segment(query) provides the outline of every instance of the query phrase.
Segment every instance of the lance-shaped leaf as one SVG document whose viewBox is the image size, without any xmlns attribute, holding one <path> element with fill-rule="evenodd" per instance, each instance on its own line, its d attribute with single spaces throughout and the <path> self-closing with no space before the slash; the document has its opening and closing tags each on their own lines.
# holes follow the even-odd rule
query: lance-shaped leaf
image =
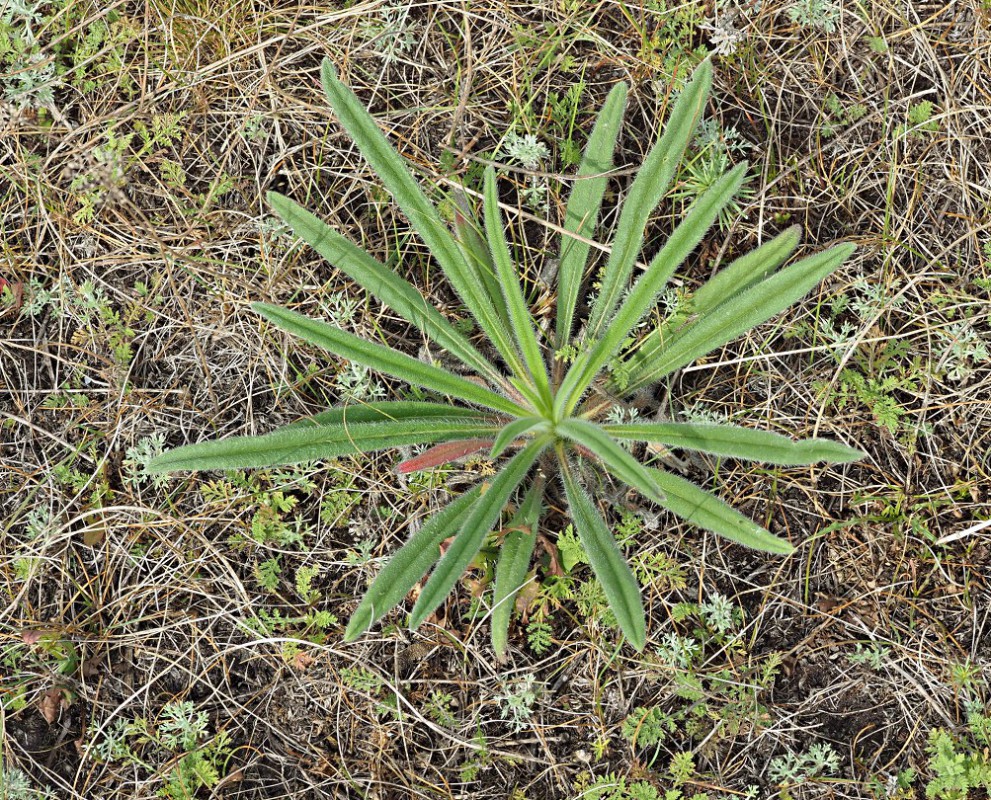
<svg viewBox="0 0 991 800">
<path fill-rule="evenodd" d="M 613 166 L 613 155 L 626 104 L 627 88 L 626 83 L 618 83 L 609 93 L 598 115 L 576 175 L 566 208 L 558 271 L 558 293 L 556 315 L 556 346 L 562 348 L 569 344 L 577 301 L 583 281 L 590 247 L 584 239 L 591 239 L 595 233 L 609 172 Z"/>
<path fill-rule="evenodd" d="M 548 432 L 550 428 L 549 422 L 540 417 L 526 417 L 512 421 L 502 428 L 492 444 L 490 458 L 496 458 L 514 441 L 525 434 L 539 432 Z"/>
<path fill-rule="evenodd" d="M 602 276 L 602 285 L 593 307 L 589 322 L 588 335 L 590 339 L 597 339 L 602 328 L 610 319 L 626 287 L 642 243 L 649 216 L 653 212 L 671 184 L 682 156 L 697 126 L 712 83 L 711 61 L 707 60 L 700 64 L 676 101 L 662 135 L 646 157 L 624 201 L 608 260 Z"/>
<path fill-rule="evenodd" d="M 513 263 L 503 226 L 502 218 L 498 203 L 495 171 L 490 165 L 484 172 L 484 209 L 485 227 L 489 246 L 517 344 L 525 362 L 524 374 L 528 372 L 545 408 L 549 410 L 552 405 L 549 380 L 542 354 L 536 328 L 522 292 L 519 275 Z"/>
<path fill-rule="evenodd" d="M 665 497 L 661 504 L 679 517 L 725 538 L 753 549 L 779 554 L 788 555 L 795 550 L 788 542 L 774 535 L 758 524 L 733 509 L 717 497 L 703 490 L 688 480 L 662 470 L 653 470 L 654 478 L 664 491 Z"/>
<path fill-rule="evenodd" d="M 455 538 L 432 573 L 411 613 L 410 626 L 415 629 L 440 605 L 481 548 L 488 533 L 493 529 L 506 503 L 549 443 L 548 438 L 542 437 L 531 442 L 508 462 L 473 506 Z"/>
<path fill-rule="evenodd" d="M 464 514 L 478 498 L 481 487 L 476 486 L 453 501 L 426 521 L 394 555 L 378 575 L 352 615 L 345 633 L 345 641 L 353 641 L 398 604 L 441 556 L 440 544 L 455 532 L 460 524 Z"/>
<path fill-rule="evenodd" d="M 542 510 L 543 483 L 539 481 L 532 486 L 523 502 L 511 520 L 502 542 L 495 570 L 495 583 L 493 593 L 493 608 L 490 620 L 492 644 L 498 659 L 504 660 L 508 644 L 508 630 L 515 598 L 526 579 L 537 536 L 537 527 Z"/>
<path fill-rule="evenodd" d="M 357 402 L 329 409 L 312 416 L 303 418 L 283 427 L 282 430 L 367 422 L 395 421 L 436 417 L 448 418 L 455 417 L 490 419 L 495 422 L 497 418 L 487 413 L 452 406 L 447 404 L 419 401 L 377 401 L 375 402 Z"/>
<path fill-rule="evenodd" d="M 567 460 L 562 453 L 560 460 L 566 494 L 575 527 L 594 572 L 602 586 L 608 602 L 623 632 L 631 643 L 638 651 L 644 648 L 646 641 L 646 625 L 639 587 L 633 574 L 619 549 L 613 536 L 584 488 L 579 485 Z"/>
<path fill-rule="evenodd" d="M 680 329 L 666 342 L 661 342 L 656 332 L 649 337 L 645 346 L 630 358 L 631 376 L 626 390 L 632 393 L 691 363 L 779 313 L 804 296 L 844 262 L 856 250 L 853 244 L 842 244 L 808 257 L 784 269 L 720 305 L 704 316 Z"/>
<path fill-rule="evenodd" d="M 480 354 L 415 288 L 373 257 L 311 213 L 288 198 L 271 191 L 267 196 L 272 207 L 294 232 L 332 265 L 347 275 L 372 295 L 422 332 L 431 340 L 496 385 L 503 381 L 499 371 Z"/>
<path fill-rule="evenodd" d="M 331 60 L 325 59 L 322 65 L 321 76 L 325 92 L 340 121 L 356 143 L 363 156 L 373 168 L 438 262 L 450 282 L 477 322 L 504 358 L 513 351 L 512 340 L 486 293 L 484 284 L 469 266 L 456 242 L 437 211 L 412 177 L 405 163 L 376 125 L 374 120 L 351 90 L 340 81 Z"/>
<path fill-rule="evenodd" d="M 558 434 L 582 445 L 597 457 L 611 474 L 638 491 L 646 498 L 659 502 L 664 498 L 661 489 L 653 479 L 652 473 L 597 425 L 575 418 L 563 420 L 557 427 Z"/>
<path fill-rule="evenodd" d="M 478 453 L 490 447 L 493 443 L 493 439 L 465 439 L 436 445 L 417 456 L 402 462 L 395 467 L 399 475 L 438 467 L 469 455 Z"/>
<path fill-rule="evenodd" d="M 482 234 L 483 229 L 477 220 L 470 204 L 463 190 L 459 186 L 452 189 L 453 200 L 456 207 L 454 222 L 456 238 L 468 264 L 483 283 L 487 295 L 498 315 L 508 326 L 509 317 L 501 291 L 489 248 Z"/>
<path fill-rule="evenodd" d="M 634 422 L 626 424 L 609 424 L 602 427 L 611 436 L 621 439 L 658 443 L 668 447 L 688 449 L 720 456 L 787 466 L 807 465 L 819 462 L 844 463 L 855 461 L 865 457 L 863 452 L 838 442 L 816 438 L 795 441 L 785 436 L 767 431 L 750 429 L 728 424 L 706 424 L 663 422 Z"/>
<path fill-rule="evenodd" d="M 648 364 L 656 358 L 674 333 L 696 319 L 707 314 L 768 277 L 794 252 L 800 242 L 800 226 L 793 226 L 773 239 L 734 260 L 729 266 L 721 270 L 694 293 L 685 305 L 684 309 L 664 321 L 655 333 L 642 346 L 639 352 L 643 362 Z M 626 384 L 620 386 L 611 381 L 608 388 L 615 393 L 623 393 L 628 390 Z M 618 373 L 628 378 L 628 373 L 622 370 Z"/>
<path fill-rule="evenodd" d="M 453 416 L 446 418 L 433 418 L 309 427 L 291 426 L 263 436 L 246 436 L 199 443 L 171 450 L 153 459 L 146 468 L 150 474 L 183 470 L 238 469 L 297 463 L 363 453 L 400 446 L 493 436 L 499 428 L 488 419 Z"/>
<path fill-rule="evenodd" d="M 558 393 L 558 407 L 568 414 L 580 400 L 583 393 L 606 364 L 619 351 L 629 334 L 652 307 L 673 273 L 697 245 L 723 208 L 731 201 L 743 182 L 748 167 L 745 162 L 724 175 L 698 199 L 631 289 L 630 293 L 598 342 L 572 366 Z"/>
<path fill-rule="evenodd" d="M 801 228 L 797 224 L 790 227 L 769 241 L 737 258 L 702 285 L 692 296 L 692 310 L 701 316 L 754 285 L 758 284 L 778 268 L 794 253 L 801 241 Z"/>
<path fill-rule="evenodd" d="M 252 303 L 252 309 L 282 329 L 332 353 L 418 386 L 513 415 L 527 413 L 522 408 L 507 398 L 479 385 L 434 366 L 426 364 L 393 349 L 367 341 L 324 322 L 312 319 L 281 307 L 262 303 Z"/>
</svg>

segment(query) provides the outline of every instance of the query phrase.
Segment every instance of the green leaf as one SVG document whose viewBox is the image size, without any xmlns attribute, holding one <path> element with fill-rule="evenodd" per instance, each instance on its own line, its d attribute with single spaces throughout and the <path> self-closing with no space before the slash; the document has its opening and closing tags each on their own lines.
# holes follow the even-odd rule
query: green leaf
<svg viewBox="0 0 991 800">
<path fill-rule="evenodd" d="M 762 281 L 788 259 L 797 248 L 801 240 L 801 227 L 795 225 L 753 250 L 737 258 L 728 266 L 722 269 L 698 289 L 692 297 L 692 310 L 701 316 L 726 301 Z"/>
<path fill-rule="evenodd" d="M 703 490 L 689 481 L 662 470 L 653 470 L 655 479 L 665 493 L 665 498 L 660 504 L 685 520 L 725 538 L 756 550 L 785 555 L 791 554 L 794 549 L 788 542 L 776 536 L 732 508 L 717 497 Z"/>
<path fill-rule="evenodd" d="M 488 297 L 483 282 L 468 265 L 461 250 L 434 207 L 412 177 L 405 163 L 376 125 L 374 120 L 351 90 L 341 82 L 331 61 L 324 58 L 321 73 L 324 90 L 341 123 L 355 141 L 362 154 L 385 185 L 440 265 L 446 276 L 476 321 L 501 353 L 511 352 L 512 344 L 503 323 Z"/>
<path fill-rule="evenodd" d="M 593 306 L 588 329 L 588 339 L 596 339 L 605 323 L 610 319 L 626 287 L 642 243 L 648 219 L 672 183 L 680 160 L 698 124 L 712 83 L 712 68 L 710 60 L 705 60 L 698 67 L 676 101 L 662 135 L 646 157 L 624 201 L 610 255 L 602 276 L 602 286 Z"/>
<path fill-rule="evenodd" d="M 434 366 L 426 364 L 390 348 L 367 341 L 326 323 L 312 319 L 281 307 L 262 303 L 253 303 L 252 308 L 263 317 L 284 330 L 335 354 L 418 386 L 516 416 L 526 411 L 510 400 L 486 388 Z"/>
<path fill-rule="evenodd" d="M 271 191 L 267 199 L 275 211 L 298 235 L 331 264 L 346 274 L 384 304 L 424 333 L 431 340 L 496 385 L 503 380 L 498 370 L 489 362 L 411 285 L 366 252 L 289 198 Z"/>
<path fill-rule="evenodd" d="M 371 452 L 392 447 L 490 436 L 500 429 L 499 425 L 483 418 L 471 418 L 453 414 L 448 418 L 433 417 L 392 421 L 301 427 L 293 425 L 263 436 L 247 436 L 204 442 L 173 449 L 153 459 L 146 468 L 150 474 L 187 470 L 230 469 L 253 468 L 296 463 Z"/>
<path fill-rule="evenodd" d="M 595 459 L 599 459 L 610 473 L 639 492 L 647 498 L 659 502 L 663 497 L 660 488 L 653 479 L 649 470 L 598 426 L 586 421 L 572 418 L 563 421 L 556 426 L 560 435 L 585 447 Z"/>
<path fill-rule="evenodd" d="M 654 383 L 769 319 L 803 297 L 844 262 L 857 249 L 851 244 L 838 245 L 803 259 L 721 304 L 704 316 L 680 329 L 666 342 L 662 342 L 656 332 L 649 337 L 646 343 L 628 362 L 632 369 L 626 391 L 631 393 Z"/>
<path fill-rule="evenodd" d="M 435 514 L 396 552 L 378 575 L 352 615 L 344 635 L 345 641 L 353 641 L 398 604 L 441 556 L 439 545 L 456 530 L 464 514 L 477 499 L 482 486 L 476 486 L 459 497 Z"/>
<path fill-rule="evenodd" d="M 517 352 L 522 353 L 526 368 L 521 365 L 515 370 L 521 378 L 529 374 L 545 409 L 549 411 L 552 405 L 549 381 L 535 325 L 522 292 L 519 275 L 513 263 L 503 227 L 503 223 L 498 203 L 495 170 L 489 165 L 484 172 L 484 209 L 485 225 L 489 246 L 516 341 L 520 347 L 511 354 L 518 360 Z"/>
<path fill-rule="evenodd" d="M 863 452 L 838 442 L 816 438 L 795 441 L 783 435 L 726 424 L 660 423 L 635 422 L 630 424 L 604 425 L 603 429 L 610 435 L 622 439 L 658 443 L 670 447 L 699 451 L 716 455 L 785 466 L 807 465 L 819 462 L 845 463 L 865 458 Z"/>
<path fill-rule="evenodd" d="M 646 627 L 643 607 L 638 584 L 607 526 L 586 491 L 578 483 L 562 452 L 560 459 L 566 494 L 575 526 L 596 576 L 603 587 L 608 603 L 626 637 L 638 651 L 643 650 L 646 642 Z"/>
<path fill-rule="evenodd" d="M 469 266 L 483 283 L 486 294 L 500 318 L 508 325 L 509 317 L 497 278 L 493 261 L 486 242 L 482 235 L 483 229 L 477 220 L 465 193 L 460 187 L 454 187 L 451 191 L 456 208 L 454 225 L 457 241 Z"/>
<path fill-rule="evenodd" d="M 721 270 L 694 293 L 686 305 L 684 313 L 665 320 L 657 330 L 641 347 L 640 351 L 643 362 L 648 364 L 656 358 L 675 332 L 700 317 L 708 314 L 726 302 L 765 279 L 790 257 L 800 242 L 800 226 L 793 226 L 773 239 L 734 260 L 729 266 Z M 619 392 L 627 391 L 625 386 L 610 385 L 611 390 Z M 630 372 L 623 372 L 627 379 Z"/>
<path fill-rule="evenodd" d="M 495 459 L 516 439 L 530 432 L 537 431 L 545 432 L 549 430 L 549 424 L 541 417 L 524 417 L 511 422 L 501 429 L 493 443 L 490 454 L 490 458 Z"/>
<path fill-rule="evenodd" d="M 417 401 L 377 401 L 354 403 L 329 409 L 312 416 L 300 419 L 281 429 L 285 430 L 352 423 L 393 421 L 434 417 L 448 418 L 463 417 L 471 419 L 488 417 L 487 413 L 452 406 L 447 404 Z"/>
<path fill-rule="evenodd" d="M 590 245 L 575 236 L 590 240 L 595 233 L 609 172 L 613 169 L 613 155 L 626 104 L 627 88 L 626 83 L 618 83 L 609 93 L 598 115 L 575 180 L 565 213 L 564 230 L 559 258 L 557 311 L 556 324 L 556 346 L 561 349 L 569 344 L 577 301 L 584 278 Z"/>
<path fill-rule="evenodd" d="M 616 355 L 633 329 L 650 309 L 674 272 L 697 245 L 723 208 L 731 201 L 743 182 L 748 166 L 745 162 L 724 175 L 698 199 L 635 284 L 600 340 L 570 369 L 557 397 L 557 407 L 569 414 L 580 400 L 582 395 L 608 361 Z"/>
<path fill-rule="evenodd" d="M 488 533 L 492 530 L 509 498 L 549 443 L 548 438 L 542 437 L 531 442 L 508 462 L 473 506 L 455 538 L 436 567 L 411 612 L 410 625 L 414 630 L 439 606 L 480 550 Z"/>
<path fill-rule="evenodd" d="M 530 490 L 511 522 L 500 547 L 499 557 L 495 570 L 495 584 L 493 592 L 493 608 L 490 619 L 492 644 L 499 661 L 504 660 L 508 644 L 508 629 L 516 595 L 525 582 L 537 536 L 537 528 L 542 511 L 543 483 L 537 482 Z"/>
</svg>

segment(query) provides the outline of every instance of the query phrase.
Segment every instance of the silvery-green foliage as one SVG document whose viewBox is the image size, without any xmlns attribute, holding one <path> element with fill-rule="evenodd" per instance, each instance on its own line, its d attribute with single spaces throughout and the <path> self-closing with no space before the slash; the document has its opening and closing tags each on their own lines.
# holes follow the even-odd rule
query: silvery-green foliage
<svg viewBox="0 0 991 800">
<path fill-rule="evenodd" d="M 705 60 L 678 93 L 665 128 L 625 193 L 608 255 L 591 291 L 589 259 L 626 104 L 627 86 L 619 83 L 608 95 L 594 125 L 568 201 L 557 260 L 557 306 L 553 326 L 537 325 L 503 224 L 496 170 L 485 169 L 480 219 L 466 202 L 458 202 L 453 232 L 359 100 L 325 60 L 322 84 L 340 121 L 428 248 L 470 317 L 476 334 L 469 338 L 412 285 L 287 196 L 271 193 L 268 201 L 296 234 L 396 315 L 418 329 L 434 348 L 464 366 L 458 373 L 350 333 L 343 325 L 316 320 L 265 302 L 252 306 L 267 322 L 355 364 L 420 388 L 420 400 L 348 402 L 264 436 L 234 438 L 177 448 L 152 461 L 150 471 L 260 467 L 421 445 L 429 448 L 399 465 L 400 473 L 429 469 L 479 451 L 498 461 L 497 474 L 464 493 L 424 522 L 383 568 L 352 615 L 344 638 L 354 640 L 405 598 L 412 587 L 433 569 L 411 612 L 410 624 L 420 626 L 439 606 L 495 531 L 502 547 L 496 569 L 491 619 L 493 644 L 501 659 L 508 649 L 507 631 L 517 591 L 526 582 L 548 491 L 555 506 L 566 506 L 582 548 L 621 630 L 638 650 L 646 645 L 646 625 L 639 584 L 621 552 L 591 483 L 610 478 L 691 523 L 749 547 L 786 555 L 793 547 L 686 479 L 635 457 L 642 442 L 656 452 L 679 449 L 782 465 L 854 461 L 863 455 L 847 445 L 821 439 L 795 441 L 782 435 L 726 424 L 670 422 L 616 415 L 613 409 L 800 300 L 853 253 L 853 245 L 838 245 L 783 266 L 799 246 L 799 232 L 792 227 L 733 261 L 692 294 L 684 313 L 648 324 L 672 277 L 740 192 L 748 168 L 745 162 L 714 176 L 643 270 L 635 270 L 651 215 L 671 188 L 705 107 L 712 81 L 712 64 Z M 578 319 L 584 298 L 591 298 L 587 320 Z"/>
<path fill-rule="evenodd" d="M 48 795 L 43 795 L 32 788 L 29 776 L 19 769 L 2 767 L 0 771 L 0 799 L 5 800 L 35 800 Z"/>
</svg>

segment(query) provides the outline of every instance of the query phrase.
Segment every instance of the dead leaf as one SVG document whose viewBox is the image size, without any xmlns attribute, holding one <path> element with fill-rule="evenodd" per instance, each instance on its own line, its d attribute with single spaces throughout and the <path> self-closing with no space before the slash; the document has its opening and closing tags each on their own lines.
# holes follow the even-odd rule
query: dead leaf
<svg viewBox="0 0 991 800">
<path fill-rule="evenodd" d="M 83 661 L 81 673 L 83 678 L 87 679 L 91 679 L 98 676 L 100 674 L 102 663 L 102 656 L 94 656 Z"/>
<path fill-rule="evenodd" d="M 529 610 L 538 598 L 541 586 L 538 580 L 528 580 L 519 591 L 515 600 L 515 608 L 522 618 L 523 622 L 526 622 Z"/>
<path fill-rule="evenodd" d="M 35 645 L 44 637 L 53 633 L 51 630 L 23 630 L 21 634 L 22 641 L 26 644 L 31 645 Z"/>
<path fill-rule="evenodd" d="M 293 664 L 294 668 L 301 672 L 305 672 L 314 662 L 314 658 L 306 653 L 302 652 L 297 652 L 293 659 Z"/>
<path fill-rule="evenodd" d="M 50 725 L 55 723 L 59 716 L 63 698 L 62 690 L 58 688 L 53 688 L 46 691 L 39 701 L 38 706 L 39 711 L 44 718 Z"/>
</svg>

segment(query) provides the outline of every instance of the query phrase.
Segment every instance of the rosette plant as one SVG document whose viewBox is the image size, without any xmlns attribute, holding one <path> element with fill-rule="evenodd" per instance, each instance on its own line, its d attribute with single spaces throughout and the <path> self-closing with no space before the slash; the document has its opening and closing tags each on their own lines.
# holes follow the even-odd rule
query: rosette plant
<svg viewBox="0 0 991 800">
<path fill-rule="evenodd" d="M 551 331 L 536 324 L 503 228 L 494 168 L 485 169 L 480 222 L 463 202 L 450 229 L 362 104 L 324 60 L 322 84 L 338 118 L 429 249 L 477 327 L 471 339 L 433 307 L 417 289 L 291 199 L 272 192 L 268 202 L 301 239 L 474 374 L 464 376 L 279 306 L 255 302 L 253 309 L 272 324 L 332 353 L 420 388 L 428 399 L 341 405 L 268 434 L 195 444 L 168 451 L 149 464 L 150 472 L 261 467 L 330 458 L 414 445 L 429 445 L 423 453 L 398 465 L 401 472 L 432 468 L 474 452 L 486 452 L 497 464 L 496 475 L 462 494 L 423 523 L 379 573 L 350 619 L 345 638 L 355 639 L 395 606 L 433 568 L 413 607 L 410 622 L 418 627 L 442 602 L 491 536 L 501 545 L 494 580 L 492 636 L 497 654 L 504 655 L 513 600 L 528 572 L 548 492 L 562 498 L 622 632 L 637 650 L 646 644 L 645 618 L 639 587 L 587 483 L 609 477 L 691 523 L 749 547 L 787 555 L 793 547 L 681 476 L 645 463 L 634 455 L 639 443 L 783 465 L 854 461 L 863 454 L 851 447 L 823 439 L 794 440 L 778 434 L 725 424 L 689 424 L 666 421 L 608 422 L 608 411 L 792 305 L 842 264 L 855 248 L 844 243 L 781 267 L 800 244 L 797 229 L 789 229 L 731 263 L 691 296 L 689 314 L 663 321 L 644 337 L 637 332 L 677 268 L 684 262 L 740 188 L 747 165 L 730 170 L 697 199 L 645 269 L 633 274 L 649 218 L 673 182 L 680 159 L 700 119 L 712 82 L 712 64 L 704 60 L 678 96 L 665 127 L 629 187 L 586 320 L 577 318 L 590 279 L 588 262 L 628 91 L 623 83 L 611 90 L 596 120 L 568 202 L 558 258 L 556 317 Z"/>
</svg>

